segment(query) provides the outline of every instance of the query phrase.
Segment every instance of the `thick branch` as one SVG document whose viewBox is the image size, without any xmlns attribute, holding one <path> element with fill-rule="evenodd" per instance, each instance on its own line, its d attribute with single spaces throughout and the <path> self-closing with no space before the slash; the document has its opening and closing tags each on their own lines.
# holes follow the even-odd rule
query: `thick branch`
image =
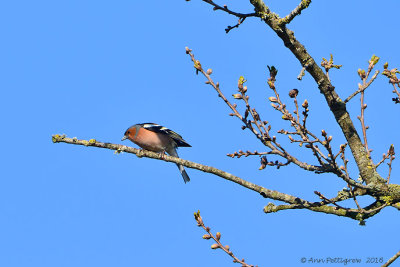
<svg viewBox="0 0 400 267">
<path fill-rule="evenodd" d="M 234 112 L 230 114 L 237 117 L 245 124 L 245 128 L 247 128 L 265 145 L 272 150 L 267 153 L 271 154 L 278 155 L 288 160 L 288 164 L 291 162 L 303 169 L 308 171 L 312 171 L 318 173 L 330 172 L 335 174 L 351 185 L 360 188 L 368 189 L 367 187 L 355 181 L 341 172 L 336 165 L 333 167 L 320 161 L 321 166 L 312 165 L 302 161 L 291 155 L 277 143 L 274 138 L 270 138 L 267 129 L 263 132 L 261 126 L 257 122 L 248 102 L 247 96 L 244 95 L 240 97 L 245 101 L 247 109 L 251 113 L 255 123 L 259 131 L 252 126 L 252 122 L 248 120 L 246 116 L 242 116 L 238 111 L 235 104 L 230 103 L 230 102 L 221 91 L 218 81 L 216 84 L 211 77 L 212 70 L 210 69 L 206 71 L 203 68 L 199 60 L 197 60 L 192 52 L 193 51 L 186 46 L 186 52 L 191 58 L 197 73 L 202 73 L 207 79 L 206 84 L 210 84 L 215 89 L 219 96 L 230 108 Z M 312 135 L 316 139 L 320 140 L 309 131 L 307 131 L 308 134 Z M 278 99 L 280 98 L 275 90 L 274 90 Z M 283 104 L 279 100 L 281 107 Z M 299 123 L 300 129 L 302 127 Z M 258 118 L 259 114 L 257 114 Z"/>
<path fill-rule="evenodd" d="M 300 203 L 310 206 L 310 202 L 291 195 L 286 194 L 265 188 L 242 179 L 234 175 L 216 168 L 197 163 L 179 158 L 158 153 L 117 144 L 99 142 L 94 139 L 86 140 L 80 140 L 76 138 L 69 138 L 62 135 L 53 135 L 52 140 L 55 144 L 60 142 L 77 145 L 89 146 L 108 149 L 116 151 L 117 153 L 124 152 L 135 154 L 139 157 L 145 157 L 180 164 L 186 167 L 199 170 L 204 172 L 213 174 L 225 179 L 236 183 L 244 187 L 259 193 L 264 197 L 293 204 Z"/>
<path fill-rule="evenodd" d="M 94 139 L 86 140 L 80 140 L 76 138 L 69 138 L 64 135 L 53 135 L 52 140 L 55 144 L 60 142 L 77 145 L 89 146 L 108 149 L 116 151 L 118 153 L 123 152 L 132 153 L 139 157 L 145 157 L 180 164 L 186 167 L 196 169 L 204 172 L 213 174 L 225 179 L 236 183 L 244 187 L 252 190 L 261 194 L 263 197 L 285 202 L 291 204 L 300 205 L 296 208 L 303 208 L 315 211 L 347 217 L 359 220 L 356 213 L 351 210 L 337 209 L 334 207 L 323 205 L 319 202 L 310 202 L 294 196 L 276 191 L 265 188 L 242 179 L 234 175 L 213 167 L 197 163 L 179 158 L 145 150 L 130 147 L 123 145 L 99 142 Z"/>
<path fill-rule="evenodd" d="M 71 144 L 87 146 L 91 146 L 100 148 L 104 148 L 114 150 L 118 153 L 125 152 L 134 154 L 139 157 L 145 157 L 180 164 L 186 167 L 196 169 L 205 172 L 214 174 L 227 180 L 229 180 L 259 193 L 263 192 L 265 188 L 244 180 L 238 177 L 226 172 L 213 167 L 204 165 L 183 159 L 154 152 L 135 148 L 117 144 L 99 142 L 94 139 L 86 140 L 79 140 L 75 138 L 69 138 L 62 135 L 53 135 L 51 140 L 55 143 L 61 142 Z M 277 200 L 283 200 L 282 198 Z"/>
<path fill-rule="evenodd" d="M 250 2 L 255 7 L 255 11 L 259 13 L 264 14 L 263 19 L 266 24 L 270 26 L 283 41 L 285 46 L 290 49 L 295 56 L 315 80 L 321 92 L 324 96 L 326 101 L 342 131 L 350 147 L 362 178 L 367 184 L 372 183 L 380 187 L 385 187 L 385 180 L 374 170 L 372 161 L 369 157 L 362 142 L 346 109 L 345 103 L 340 99 L 333 86 L 321 68 L 317 65 L 315 61 L 300 42 L 295 38 L 294 33 L 283 25 L 279 23 L 279 19 L 275 16 L 267 15 L 271 13 L 262 0 L 250 0 Z"/>
</svg>

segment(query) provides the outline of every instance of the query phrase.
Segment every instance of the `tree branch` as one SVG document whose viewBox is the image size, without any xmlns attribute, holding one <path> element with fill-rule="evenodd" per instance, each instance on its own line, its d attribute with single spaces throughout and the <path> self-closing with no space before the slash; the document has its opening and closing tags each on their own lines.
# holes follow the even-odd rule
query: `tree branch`
<svg viewBox="0 0 400 267">
<path fill-rule="evenodd" d="M 392 264 L 396 259 L 400 257 L 400 251 L 398 252 L 392 257 L 384 264 L 383 263 L 382 267 L 386 267 Z"/>
<path fill-rule="evenodd" d="M 285 46 L 289 49 L 315 80 L 321 93 L 325 96 L 326 101 L 342 131 L 350 147 L 362 178 L 367 184 L 372 183 L 385 190 L 385 180 L 374 170 L 372 161 L 368 156 L 368 154 L 346 109 L 345 103 L 339 97 L 329 79 L 311 56 L 306 49 L 295 37 L 293 32 L 280 23 L 278 16 L 271 15 L 271 12 L 262 0 L 250 0 L 250 3 L 254 6 L 257 13 L 263 14 L 262 18 L 266 24 L 272 28 L 275 32 L 283 41 Z"/>
<path fill-rule="evenodd" d="M 301 0 L 301 3 L 289 14 L 280 20 L 282 22 L 280 23 L 288 24 L 297 16 L 301 14 L 302 10 L 306 9 L 310 4 L 311 2 L 311 0 Z"/>
<path fill-rule="evenodd" d="M 244 124 L 243 129 L 248 128 L 262 143 L 264 145 L 271 149 L 269 153 L 288 159 L 288 164 L 291 162 L 303 169 L 308 171 L 312 171 L 316 173 L 334 173 L 348 183 L 353 186 L 360 188 L 368 189 L 367 187 L 355 181 L 340 171 L 335 164 L 331 165 L 325 163 L 319 160 L 321 166 L 312 165 L 301 161 L 287 152 L 284 148 L 277 143 L 276 138 L 269 135 L 269 128 L 264 127 L 266 123 L 262 121 L 259 114 L 255 110 L 250 108 L 248 100 L 249 97 L 245 94 L 247 91 L 247 87 L 243 86 L 245 79 L 241 76 L 238 83 L 241 94 L 235 94 L 233 95 L 235 99 L 242 99 L 246 105 L 246 111 L 244 116 L 241 115 L 237 109 L 237 105 L 230 102 L 222 92 L 218 82 L 214 82 L 211 77 L 212 69 L 204 70 L 199 60 L 197 60 L 192 52 L 193 51 L 186 46 L 186 52 L 190 57 L 193 63 L 197 73 L 202 73 L 207 79 L 206 83 L 212 86 L 218 94 L 229 107 L 234 112 L 229 115 L 239 118 Z M 275 101 L 279 102 L 284 114 L 288 119 L 292 117 L 284 107 L 283 109 L 284 104 L 280 102 L 279 97 L 274 86 L 274 77 L 270 77 L 269 80 L 270 88 L 271 86 L 276 94 Z M 305 127 L 298 122 L 294 120 L 292 124 L 298 124 L 298 128 Z M 306 133 L 309 134 L 323 144 L 317 137 L 307 130 Z M 253 121 L 246 119 L 250 113 L 253 118 Z M 307 112 L 308 102 L 306 106 L 303 105 Z M 253 128 L 253 124 L 256 124 L 257 129 Z M 308 140 L 303 142 L 308 143 Z M 271 69 L 276 69 L 272 67 Z"/>
<path fill-rule="evenodd" d="M 250 265 L 246 263 L 244 259 L 240 260 L 233 253 L 230 249 L 229 245 L 225 245 L 225 246 L 220 242 L 221 234 L 220 232 L 217 232 L 215 236 L 211 233 L 211 231 L 210 227 L 204 225 L 204 223 L 199 211 L 198 211 L 193 214 L 197 223 L 197 226 L 202 227 L 208 234 L 203 235 L 203 239 L 213 239 L 216 243 L 212 245 L 211 244 L 211 249 L 221 249 L 235 260 L 233 260 L 234 263 L 238 263 L 242 265 L 242 267 L 254 267 L 254 265 Z"/>
<path fill-rule="evenodd" d="M 236 183 L 244 187 L 254 191 L 260 194 L 265 198 L 267 198 L 285 202 L 290 204 L 299 205 L 295 208 L 302 208 L 334 215 L 346 217 L 359 220 L 358 212 L 353 210 L 337 209 L 335 207 L 323 205 L 319 202 L 310 202 L 298 197 L 265 188 L 247 181 L 227 172 L 223 171 L 219 169 L 190 161 L 179 158 L 158 153 L 117 144 L 99 142 L 95 139 L 85 140 L 80 140 L 76 138 L 69 138 L 64 135 L 59 135 L 57 134 L 52 136 L 52 142 L 57 143 L 64 142 L 62 143 L 103 148 L 113 150 L 117 153 L 125 152 L 134 154 L 140 158 L 145 157 L 180 164 L 186 167 L 198 170 L 216 175 L 222 178 Z M 373 216 L 376 213 L 371 213 L 369 217 Z"/>
<path fill-rule="evenodd" d="M 370 85 L 377 77 L 378 73 L 379 75 L 379 70 L 376 70 L 374 74 L 368 83 L 362 86 L 359 86 L 359 89 L 353 93 L 348 97 L 344 100 L 344 103 L 346 103 L 348 102 L 355 96 L 359 93 L 360 93 L 366 90 Z"/>
<path fill-rule="evenodd" d="M 80 140 L 76 138 L 69 138 L 64 135 L 59 135 L 57 134 L 52 136 L 52 140 L 55 144 L 60 142 L 77 145 L 89 146 L 114 150 L 116 153 L 125 152 L 134 154 L 140 158 L 145 157 L 180 164 L 186 167 L 196 169 L 205 172 L 213 174 L 225 179 L 236 183 L 246 188 L 250 189 L 259 193 L 261 193 L 266 189 L 262 187 L 242 179 L 234 175 L 210 166 L 208 166 L 197 163 L 179 158 L 158 153 L 146 150 L 130 147 L 123 145 L 108 143 L 99 142 L 95 139 L 85 140 Z M 268 194 L 267 197 L 271 197 Z M 280 200 L 285 198 L 281 198 Z"/>
</svg>

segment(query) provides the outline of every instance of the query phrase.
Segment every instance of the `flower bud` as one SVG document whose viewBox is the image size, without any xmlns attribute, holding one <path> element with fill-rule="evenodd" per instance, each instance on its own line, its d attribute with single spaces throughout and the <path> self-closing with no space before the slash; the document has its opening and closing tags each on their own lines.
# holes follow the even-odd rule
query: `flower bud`
<svg viewBox="0 0 400 267">
<path fill-rule="evenodd" d="M 388 62 L 386 62 L 383 66 L 385 70 L 388 68 Z"/>
<path fill-rule="evenodd" d="M 268 98 L 270 101 L 275 103 L 278 102 L 277 98 L 272 96 Z"/>
<path fill-rule="evenodd" d="M 197 60 L 194 62 L 194 66 L 197 70 L 201 70 L 202 68 L 199 60 Z"/>
<path fill-rule="evenodd" d="M 220 240 L 221 236 L 221 234 L 222 233 L 218 232 L 216 234 L 216 239 L 219 240 Z"/>
<path fill-rule="evenodd" d="M 219 248 L 219 245 L 217 244 L 213 244 L 212 246 L 211 244 L 211 249 L 215 249 Z"/>
<path fill-rule="evenodd" d="M 290 98 L 295 98 L 298 94 L 299 90 L 298 92 L 298 89 L 293 89 L 289 91 L 289 94 Z"/>
<path fill-rule="evenodd" d="M 302 105 L 303 108 L 308 108 L 308 103 L 307 99 L 305 100 L 304 101 Z"/>
<path fill-rule="evenodd" d="M 273 81 L 268 81 L 268 84 L 271 89 L 275 89 L 275 86 Z"/>
<path fill-rule="evenodd" d="M 205 234 L 201 237 L 204 239 L 210 239 L 211 237 L 209 234 Z"/>
</svg>

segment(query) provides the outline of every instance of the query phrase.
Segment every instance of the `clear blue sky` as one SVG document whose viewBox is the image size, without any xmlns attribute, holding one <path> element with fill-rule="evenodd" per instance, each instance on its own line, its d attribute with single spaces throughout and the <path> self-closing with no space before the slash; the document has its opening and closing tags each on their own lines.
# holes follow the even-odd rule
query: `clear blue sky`
<svg viewBox="0 0 400 267">
<path fill-rule="evenodd" d="M 79 266 L 234 266 L 230 258 L 222 252 L 209 249 L 213 242 L 202 239 L 203 231 L 196 226 L 192 213 L 200 209 L 205 222 L 214 231 L 222 231 L 222 242 L 230 246 L 237 256 L 260 266 L 301 266 L 300 259 L 333 257 L 352 258 L 382 257 L 386 260 L 398 251 L 398 213 L 391 207 L 369 220 L 363 228 L 350 219 L 302 210 L 265 214 L 261 211 L 269 201 L 257 194 L 216 176 L 189 169 L 190 183 L 184 184 L 175 165 L 125 154 L 116 155 L 109 150 L 51 143 L 51 134 L 118 143 L 127 127 L 138 122 L 156 122 L 179 132 L 193 147 L 179 149 L 180 156 L 186 159 L 220 168 L 257 184 L 314 201 L 319 200 L 312 192 L 317 190 L 330 197 L 347 185 L 332 175 L 317 175 L 289 166 L 278 171 L 272 167 L 259 172 L 259 158 L 232 159 L 225 156 L 239 149 L 263 151 L 263 146 L 247 131 L 242 131 L 240 121 L 228 116 L 229 110 L 210 87 L 204 84 L 204 78 L 196 75 L 189 57 L 184 52 L 188 45 L 205 67 L 214 69 L 213 77 L 227 96 L 236 92 L 239 75 L 246 76 L 250 101 L 275 130 L 289 127 L 270 106 L 267 98 L 273 93 L 267 87 L 267 64 L 278 67 L 277 87 L 291 108 L 287 93 L 292 87 L 300 90 L 299 100 L 309 100 L 311 129 L 318 134 L 322 128 L 333 136 L 336 148 L 345 141 L 315 84 L 308 74 L 300 83 L 296 78 L 300 70 L 298 63 L 273 32 L 257 19 L 248 18 L 241 27 L 225 34 L 224 28 L 235 23 L 236 19 L 221 12 L 213 12 L 210 6 L 200 1 L 74 1 L 3 1 L 0 8 L 1 94 L 2 145 L 0 191 L 0 266 L 14 267 Z M 317 62 L 333 53 L 336 64 L 343 64 L 343 69 L 330 73 L 340 97 L 345 98 L 358 87 L 357 68 L 365 68 L 372 54 L 380 55 L 379 69 L 386 60 L 390 67 L 400 66 L 398 27 L 399 0 L 382 1 L 316 1 L 289 25 Z M 379 160 L 392 142 L 399 151 L 398 122 L 400 107 L 393 104 L 391 88 L 382 75 L 366 93 L 366 120 L 370 128 L 368 135 L 374 159 Z M 286 15 L 300 0 L 281 1 L 267 1 L 275 12 Z M 314 162 L 310 152 L 291 145 L 281 136 L 280 141 L 289 151 L 307 161 Z M 248 1 L 220 2 L 241 12 L 252 12 Z M 347 106 L 358 129 L 359 99 L 355 99 Z M 399 183 L 400 169 L 396 159 L 391 182 Z M 388 175 L 385 164 L 379 172 L 384 176 Z M 351 175 L 357 177 L 356 168 L 351 164 Z M 371 199 L 359 200 L 365 206 Z"/>
</svg>

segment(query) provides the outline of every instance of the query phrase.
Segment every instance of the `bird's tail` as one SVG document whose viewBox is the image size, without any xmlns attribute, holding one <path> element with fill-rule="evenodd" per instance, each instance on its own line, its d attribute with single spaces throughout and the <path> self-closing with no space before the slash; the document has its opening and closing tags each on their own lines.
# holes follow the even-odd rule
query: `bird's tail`
<svg viewBox="0 0 400 267">
<path fill-rule="evenodd" d="M 190 179 L 186 171 L 182 165 L 177 164 L 177 168 L 178 167 L 181 174 L 183 178 L 185 183 L 186 183 L 190 181 Z"/>
<path fill-rule="evenodd" d="M 190 180 L 190 179 L 183 166 L 179 164 L 176 164 L 183 178 L 185 183 L 189 182 Z M 179 157 L 175 148 L 174 148 L 167 150 L 167 153 L 171 155 L 171 156 L 178 157 Z"/>
</svg>

